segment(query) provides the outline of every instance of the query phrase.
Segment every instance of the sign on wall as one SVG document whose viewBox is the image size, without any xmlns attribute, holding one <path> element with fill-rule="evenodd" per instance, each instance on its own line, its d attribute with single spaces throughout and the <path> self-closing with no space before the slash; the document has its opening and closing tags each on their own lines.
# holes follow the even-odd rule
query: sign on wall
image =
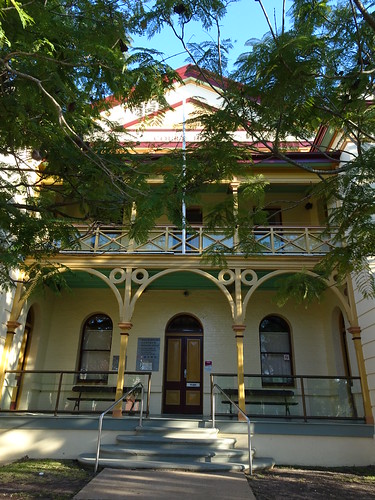
<svg viewBox="0 0 375 500">
<path fill-rule="evenodd" d="M 212 361 L 210 360 L 205 360 L 205 364 L 204 369 L 205 371 L 211 373 L 212 371 Z"/>
<path fill-rule="evenodd" d="M 136 365 L 136 371 L 159 371 L 160 342 L 160 338 L 142 338 L 138 338 Z"/>
</svg>

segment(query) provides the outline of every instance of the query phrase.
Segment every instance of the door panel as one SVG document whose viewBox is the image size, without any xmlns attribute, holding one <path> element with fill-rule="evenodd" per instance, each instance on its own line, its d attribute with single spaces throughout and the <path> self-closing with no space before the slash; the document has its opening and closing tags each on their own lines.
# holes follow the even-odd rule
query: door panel
<svg viewBox="0 0 375 500">
<path fill-rule="evenodd" d="M 186 382 L 200 382 L 200 357 L 201 359 L 200 353 L 201 339 L 187 339 L 187 367 Z"/>
<path fill-rule="evenodd" d="M 181 339 L 172 339 L 171 337 L 168 341 L 168 349 L 167 372 L 167 382 L 180 382 L 181 376 Z"/>
<path fill-rule="evenodd" d="M 203 409 L 202 402 L 203 385 L 202 381 L 203 365 L 203 351 L 202 347 L 203 339 L 202 335 L 185 334 L 180 334 L 166 335 L 166 347 L 164 377 L 163 408 L 163 413 L 196 414 L 201 414 Z"/>
</svg>

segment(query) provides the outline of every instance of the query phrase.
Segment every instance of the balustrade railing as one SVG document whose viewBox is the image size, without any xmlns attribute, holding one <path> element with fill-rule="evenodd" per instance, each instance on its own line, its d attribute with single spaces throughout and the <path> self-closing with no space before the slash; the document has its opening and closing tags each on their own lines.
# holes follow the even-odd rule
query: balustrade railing
<svg viewBox="0 0 375 500">
<path fill-rule="evenodd" d="M 359 377 L 313 376 L 277 376 L 251 375 L 245 374 L 245 393 L 246 413 L 252 417 L 277 417 L 298 418 L 306 420 L 310 419 L 355 420 L 364 420 L 365 416 L 360 379 Z M 218 383 L 223 391 L 237 403 L 238 397 L 237 374 L 211 374 L 211 387 Z M 219 415 L 231 415 L 231 409 L 224 398 L 217 398 L 215 412 Z M 271 384 L 275 377 L 286 383 Z"/>
<path fill-rule="evenodd" d="M 147 239 L 142 242 L 137 242 L 130 237 L 129 228 L 117 226 L 100 226 L 90 230 L 85 226 L 77 226 L 78 238 L 73 248 L 62 248 L 57 244 L 56 249 L 62 252 L 107 253 L 168 253 L 179 254 L 183 253 L 183 231 L 173 226 L 157 226 L 149 232 Z M 327 232 L 325 227 L 299 227 L 273 226 L 271 227 L 255 227 L 252 231 L 255 243 L 254 254 L 280 255 L 297 254 L 322 255 L 332 250 L 337 244 L 334 231 Z M 235 244 L 234 237 L 230 236 L 222 229 L 209 230 L 203 226 L 196 226 L 188 229 L 186 233 L 185 248 L 187 254 L 199 255 L 212 249 L 218 250 L 224 253 L 241 253 L 241 245 Z"/>
<path fill-rule="evenodd" d="M 100 413 L 107 408 L 110 401 L 115 401 L 116 393 L 117 371 L 59 371 L 49 370 L 45 371 L 37 370 L 6 370 L 3 390 L 0 401 L 0 412 L 16 411 L 26 413 L 51 413 L 55 415 L 66 413 Z M 140 383 L 147 388 L 145 392 L 145 414 L 149 414 L 152 372 L 146 371 L 125 371 L 124 376 L 124 393 Z M 124 402 L 124 412 L 137 413 L 140 406 L 139 399 L 132 399 Z M 102 384 L 90 382 L 91 375 L 107 376 L 107 384 Z"/>
</svg>

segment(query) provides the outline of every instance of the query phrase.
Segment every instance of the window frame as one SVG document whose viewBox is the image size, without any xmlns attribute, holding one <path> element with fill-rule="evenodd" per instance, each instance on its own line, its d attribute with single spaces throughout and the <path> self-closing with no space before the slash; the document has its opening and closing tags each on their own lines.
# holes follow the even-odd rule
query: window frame
<svg viewBox="0 0 375 500">
<path fill-rule="evenodd" d="M 259 324 L 259 343 L 260 363 L 262 386 L 269 387 L 273 386 L 280 387 L 295 387 L 293 355 L 291 335 L 291 329 L 287 321 L 277 314 L 271 314 L 264 317 Z M 285 375 L 281 374 L 271 375 L 264 373 L 263 363 L 263 354 L 270 354 L 278 356 L 289 356 L 288 360 L 290 373 Z M 268 352 L 262 350 L 262 341 L 261 336 L 265 334 L 269 334 L 273 335 L 278 333 L 287 334 L 288 344 L 288 351 L 274 351 Z M 282 322 L 285 326 L 285 330 L 275 331 L 269 330 L 271 331 L 262 330 L 261 326 L 265 319 L 277 318 L 278 322 Z"/>
<path fill-rule="evenodd" d="M 104 385 L 108 383 L 108 373 L 101 377 L 95 377 L 95 375 L 88 375 L 84 373 L 88 371 L 96 371 L 82 367 L 84 354 L 90 352 L 98 352 L 105 353 L 107 357 L 102 359 L 108 360 L 108 369 L 103 371 L 110 371 L 110 359 L 112 347 L 113 327 L 113 322 L 109 315 L 102 313 L 95 313 L 86 318 L 83 324 L 82 328 L 80 349 L 79 356 L 79 360 L 78 369 L 80 373 L 77 376 L 77 382 L 87 384 L 91 383 L 102 384 Z M 100 332 L 101 331 L 110 331 L 109 349 L 90 349 L 84 348 L 85 334 L 87 330 Z M 104 317 L 109 320 L 112 326 L 111 330 L 108 329 L 104 330 L 96 329 L 98 330 L 93 330 L 92 328 L 88 328 L 89 321 L 97 317 Z"/>
</svg>

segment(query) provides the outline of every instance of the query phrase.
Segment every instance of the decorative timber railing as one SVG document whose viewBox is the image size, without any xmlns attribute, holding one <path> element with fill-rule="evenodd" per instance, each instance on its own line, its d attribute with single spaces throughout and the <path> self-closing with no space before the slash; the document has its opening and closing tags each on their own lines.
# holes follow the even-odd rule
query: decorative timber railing
<svg viewBox="0 0 375 500">
<path fill-rule="evenodd" d="M 149 232 L 147 239 L 140 243 L 130 237 L 130 231 L 127 227 L 113 226 L 99 226 L 93 229 L 83 226 L 77 226 L 78 240 L 71 248 L 58 248 L 61 252 L 86 253 L 157 253 L 188 254 L 197 255 L 214 250 L 227 254 L 231 253 L 238 254 L 243 253 L 243 249 L 236 241 L 236 236 L 228 236 L 227 232 L 221 229 L 210 230 L 203 226 L 190 227 L 185 233 L 180 229 L 173 226 L 157 226 Z M 319 255 L 326 254 L 338 245 L 334 231 L 329 232 L 323 227 L 297 227 L 273 226 L 271 227 L 257 227 L 253 229 L 254 250 L 250 253 L 270 255 Z"/>
</svg>

